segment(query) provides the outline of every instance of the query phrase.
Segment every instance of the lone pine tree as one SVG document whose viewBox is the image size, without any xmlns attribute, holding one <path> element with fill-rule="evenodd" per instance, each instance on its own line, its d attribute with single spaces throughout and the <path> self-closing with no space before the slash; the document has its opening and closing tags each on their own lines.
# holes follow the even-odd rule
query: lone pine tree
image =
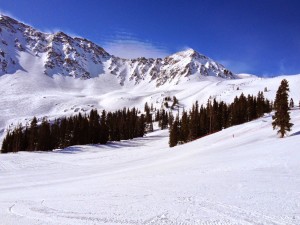
<svg viewBox="0 0 300 225">
<path fill-rule="evenodd" d="M 278 133 L 282 139 L 286 133 L 291 130 L 291 128 L 293 125 L 290 121 L 289 105 L 288 98 L 289 87 L 287 79 L 283 79 L 277 91 L 275 100 L 274 104 L 275 110 L 275 115 L 271 118 L 273 118 L 273 123 L 272 121 L 273 129 L 274 129 L 278 128 Z"/>
</svg>

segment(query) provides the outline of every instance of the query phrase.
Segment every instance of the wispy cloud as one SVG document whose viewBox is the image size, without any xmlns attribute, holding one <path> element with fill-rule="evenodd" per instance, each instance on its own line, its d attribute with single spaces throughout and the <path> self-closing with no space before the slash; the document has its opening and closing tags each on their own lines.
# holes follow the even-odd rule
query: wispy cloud
<svg viewBox="0 0 300 225">
<path fill-rule="evenodd" d="M 287 69 L 285 59 L 281 59 L 279 62 L 279 72 L 280 74 L 284 74 L 287 73 Z"/>
<path fill-rule="evenodd" d="M 170 54 L 170 53 L 167 48 L 159 44 L 154 43 L 150 41 L 144 41 L 137 38 L 132 34 L 127 32 L 118 32 L 115 36 L 108 38 L 104 41 L 103 46 L 105 50 L 111 54 L 124 58 L 130 59 L 131 58 L 143 57 L 150 58 L 162 58 Z"/>
<path fill-rule="evenodd" d="M 15 18 L 11 13 L 0 8 L 0 14 L 3 15 Z"/>
<path fill-rule="evenodd" d="M 252 66 L 250 64 L 243 62 L 239 61 L 227 60 L 218 60 L 218 62 L 225 66 L 228 69 L 235 73 L 252 73 L 249 71 L 253 70 Z"/>
</svg>

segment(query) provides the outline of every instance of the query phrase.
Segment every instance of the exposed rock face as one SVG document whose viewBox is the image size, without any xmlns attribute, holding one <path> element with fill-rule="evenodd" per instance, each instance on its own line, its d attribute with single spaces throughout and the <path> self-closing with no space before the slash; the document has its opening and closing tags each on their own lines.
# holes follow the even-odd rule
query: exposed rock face
<svg viewBox="0 0 300 225">
<path fill-rule="evenodd" d="M 43 65 L 45 75 L 51 76 L 58 74 L 65 76 L 71 76 L 75 78 L 87 79 L 105 74 L 110 74 L 117 77 L 121 85 L 127 82 L 133 82 L 137 84 L 144 80 L 149 80 L 149 82 L 154 82 L 159 86 L 171 81 L 175 81 L 179 82 L 182 77 L 187 77 L 194 74 L 201 76 L 216 76 L 229 79 L 234 78 L 233 73 L 228 70 L 221 65 L 191 49 L 174 54 L 163 59 L 147 59 L 143 57 L 135 59 L 123 59 L 109 54 L 104 49 L 92 42 L 83 38 L 71 37 L 62 32 L 51 34 L 43 33 L 31 27 L 6 16 L 1 15 L 0 20 L 0 75 L 9 73 L 13 73 L 22 68 L 20 61 L 20 57 L 23 53 L 30 54 L 40 59 Z"/>
</svg>

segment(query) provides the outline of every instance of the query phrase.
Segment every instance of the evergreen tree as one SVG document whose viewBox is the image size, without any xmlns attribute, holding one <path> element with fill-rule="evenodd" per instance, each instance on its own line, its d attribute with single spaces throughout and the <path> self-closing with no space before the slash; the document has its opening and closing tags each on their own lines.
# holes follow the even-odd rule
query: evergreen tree
<svg viewBox="0 0 300 225">
<path fill-rule="evenodd" d="M 10 140 L 11 136 L 10 131 L 8 131 L 4 139 L 3 140 L 1 149 L 1 153 L 8 153 L 10 150 Z"/>
<path fill-rule="evenodd" d="M 258 117 L 264 116 L 263 115 L 265 111 L 265 101 L 264 97 L 263 92 L 259 92 L 257 98 L 257 113 Z"/>
<path fill-rule="evenodd" d="M 189 119 L 187 113 L 188 112 L 183 111 L 181 122 L 180 130 L 179 141 L 182 143 L 186 143 L 188 141 L 189 133 Z"/>
<path fill-rule="evenodd" d="M 155 122 L 156 122 L 160 121 L 161 117 L 160 119 L 160 113 L 158 109 L 155 114 Z M 300 103 L 299 102 L 299 104 L 300 104 Z"/>
<path fill-rule="evenodd" d="M 136 124 L 136 135 L 134 136 L 139 137 L 143 137 L 145 133 L 145 118 L 143 113 L 138 119 L 137 123 Z"/>
<path fill-rule="evenodd" d="M 37 143 L 37 149 L 43 151 L 50 150 L 51 148 L 51 143 L 50 136 L 51 138 L 50 131 L 50 125 L 46 119 L 47 118 L 43 118 L 41 125 L 39 127 Z"/>
<path fill-rule="evenodd" d="M 290 100 L 290 104 L 289 105 L 290 109 L 293 108 L 294 108 L 294 102 L 292 97 Z"/>
<path fill-rule="evenodd" d="M 192 109 L 190 113 L 190 125 L 191 125 L 190 129 L 189 138 L 190 140 L 194 140 L 198 138 L 199 136 L 200 125 L 199 114 L 199 108 L 198 101 L 196 101 L 195 105 L 192 106 Z"/>
<path fill-rule="evenodd" d="M 58 148 L 63 148 L 67 147 L 65 138 L 66 138 L 67 121 L 67 119 L 66 118 L 62 118 L 60 121 L 59 133 L 59 137 Z"/>
<path fill-rule="evenodd" d="M 109 131 L 107 123 L 106 112 L 107 111 L 103 110 L 101 115 L 100 124 L 101 127 L 100 132 L 100 144 L 106 144 L 108 142 L 109 138 Z"/>
<path fill-rule="evenodd" d="M 147 102 L 146 102 L 144 107 L 145 115 L 146 113 L 145 119 L 147 124 L 146 129 L 147 127 L 147 132 L 153 132 L 153 126 L 152 115 L 151 111 L 153 108 L 153 104 L 151 104 L 151 110 L 149 107 Z"/>
<path fill-rule="evenodd" d="M 273 117 L 273 121 L 272 126 L 273 124 L 273 129 L 276 129 L 278 126 L 278 133 L 282 139 L 286 133 L 291 130 L 291 128 L 293 125 L 290 121 L 289 109 L 288 98 L 289 87 L 287 79 L 283 79 L 277 91 L 275 100 L 274 104 L 275 108 L 275 114 Z"/>
<path fill-rule="evenodd" d="M 146 102 L 144 106 L 144 111 L 145 113 L 150 112 L 150 109 L 147 102 Z"/>
<path fill-rule="evenodd" d="M 178 117 L 177 117 L 172 125 L 170 129 L 169 142 L 169 146 L 172 147 L 176 146 L 178 142 L 179 138 L 179 121 Z"/>
<path fill-rule="evenodd" d="M 91 110 L 89 117 L 89 143 L 93 144 L 97 144 L 100 143 L 100 118 L 98 113 L 97 110 Z"/>
<path fill-rule="evenodd" d="M 169 117 L 168 119 L 168 114 L 163 108 L 160 112 L 159 118 L 160 118 L 159 122 L 159 126 L 161 129 L 162 130 L 167 128 L 168 127 Z"/>
<path fill-rule="evenodd" d="M 59 147 L 59 143 L 60 139 L 59 136 L 60 132 L 59 131 L 60 127 L 59 120 L 55 119 L 55 120 L 51 126 L 51 135 L 50 133 L 51 139 L 51 148 L 49 149 L 54 149 Z"/>
<path fill-rule="evenodd" d="M 38 118 L 34 117 L 31 122 L 30 124 L 29 141 L 29 150 L 31 151 L 35 151 L 37 148 L 38 134 L 38 130 L 37 119 Z"/>
<path fill-rule="evenodd" d="M 173 109 L 176 105 L 180 104 L 179 103 L 178 99 L 174 96 L 173 97 L 173 102 L 171 108 Z"/>
<path fill-rule="evenodd" d="M 168 115 L 168 124 L 170 128 L 173 123 L 174 119 L 174 117 L 171 111 L 170 111 Z"/>
<path fill-rule="evenodd" d="M 79 114 L 78 117 L 80 128 L 79 127 L 80 132 L 79 139 L 79 144 L 85 145 L 86 144 L 90 143 L 89 140 L 89 121 L 86 115 L 82 116 L 83 115 Z"/>
<path fill-rule="evenodd" d="M 75 144 L 74 135 L 74 118 L 72 117 L 68 117 L 66 121 L 67 121 L 66 126 L 64 141 L 64 146 L 67 147 Z"/>
<path fill-rule="evenodd" d="M 39 126 L 37 123 L 37 119 L 34 117 L 30 125 L 24 129 L 21 124 L 20 124 L 11 131 L 8 131 L 3 141 L 1 149 L 2 153 L 22 151 L 24 150 L 31 151 L 40 150 L 44 151 L 59 148 L 63 148 L 77 144 L 97 144 L 95 143 L 105 144 L 109 140 L 114 141 L 125 140 L 144 136 L 145 132 L 146 119 L 144 115 L 138 116 L 138 110 L 134 108 L 130 109 L 123 108 L 125 109 L 106 114 L 104 110 L 100 117 L 97 110 L 91 110 L 89 116 L 80 114 L 67 118 L 57 119 L 51 124 L 44 118 Z M 163 114 L 164 120 L 163 126 L 168 127 L 168 114 L 164 110 Z"/>
<path fill-rule="evenodd" d="M 13 132 L 13 137 L 12 142 L 13 140 L 12 146 L 12 150 L 13 152 L 17 152 L 24 149 L 22 149 L 23 134 L 22 130 L 22 126 L 20 123 L 15 130 Z"/>
<path fill-rule="evenodd" d="M 26 124 L 25 130 L 24 128 L 24 132 L 23 129 L 21 130 L 22 134 L 22 138 L 21 142 L 20 151 L 28 151 L 29 139 L 29 130 Z"/>
</svg>

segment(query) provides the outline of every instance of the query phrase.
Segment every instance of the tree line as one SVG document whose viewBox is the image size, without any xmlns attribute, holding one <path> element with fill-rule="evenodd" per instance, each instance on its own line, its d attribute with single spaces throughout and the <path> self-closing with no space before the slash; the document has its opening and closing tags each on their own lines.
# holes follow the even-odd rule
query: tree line
<svg viewBox="0 0 300 225">
<path fill-rule="evenodd" d="M 231 126 L 240 124 L 259 118 L 265 113 L 271 112 L 274 104 L 264 97 L 263 92 L 259 92 L 257 96 L 250 95 L 246 96 L 242 93 L 239 97 L 236 96 L 231 104 L 227 104 L 222 101 L 219 102 L 214 99 L 209 99 L 206 105 L 199 106 L 197 101 L 193 104 L 192 108 L 189 112 L 183 111 L 181 117 L 177 116 L 171 124 L 170 128 L 169 145 L 171 147 L 191 141 Z"/>
<path fill-rule="evenodd" d="M 147 101 L 144 108 L 145 114 L 141 114 L 136 108 L 119 110 L 115 112 L 107 112 L 103 110 L 100 116 L 97 110 L 93 110 L 87 115 L 80 114 L 55 120 L 51 123 L 44 117 L 39 124 L 36 117 L 32 119 L 30 124 L 24 127 L 20 124 L 12 130 L 8 131 L 6 136 L 3 141 L 1 151 L 2 153 L 22 151 L 35 151 L 37 150 L 46 151 L 58 148 L 64 148 L 73 145 L 96 144 L 105 144 L 109 141 L 117 141 L 131 139 L 137 137 L 142 137 L 147 132 L 153 132 L 153 121 L 157 122 L 160 129 L 170 129 L 169 134 L 169 146 L 171 147 L 188 142 L 229 127 L 254 120 L 275 109 L 275 114 L 273 117 L 273 129 L 278 128 L 278 134 L 282 137 L 289 131 L 293 125 L 290 121 L 289 110 L 295 106 L 292 98 L 288 104 L 288 94 L 289 88 L 287 80 L 284 79 L 278 89 L 274 104 L 264 97 L 263 92 L 258 92 L 257 96 L 250 95 L 246 96 L 242 93 L 239 97 L 236 96 L 231 104 L 226 104 L 225 102 L 210 98 L 205 105 L 199 106 L 197 100 L 189 112 L 183 111 L 180 118 L 178 113 L 175 119 L 171 110 L 168 111 L 163 108 L 159 110 L 153 109 L 153 105 L 149 106 Z M 179 101 L 174 97 L 174 107 Z"/>
<path fill-rule="evenodd" d="M 34 151 L 38 150 L 42 151 L 46 151 L 58 148 L 64 148 L 73 145 L 96 144 L 105 144 L 109 141 L 117 141 L 130 139 L 144 136 L 146 127 L 146 123 L 144 114 L 138 115 L 138 110 L 134 108 L 130 109 L 123 108 L 125 109 L 114 112 L 110 112 L 102 111 L 100 116 L 97 110 L 93 110 L 87 115 L 80 114 L 55 120 L 55 121 L 51 123 L 45 118 L 39 124 L 36 117 L 33 118 L 30 124 L 23 127 L 21 123 L 14 129 L 9 131 L 3 141 L 1 151 L 3 153 L 22 151 Z"/>
</svg>

